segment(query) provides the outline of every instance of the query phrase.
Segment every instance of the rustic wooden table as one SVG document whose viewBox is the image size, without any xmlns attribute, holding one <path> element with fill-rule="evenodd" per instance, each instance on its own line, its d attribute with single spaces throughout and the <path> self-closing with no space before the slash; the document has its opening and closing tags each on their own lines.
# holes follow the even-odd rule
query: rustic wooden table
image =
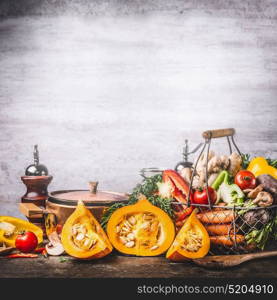
<svg viewBox="0 0 277 300">
<path fill-rule="evenodd" d="M 190 262 L 178 263 L 170 262 L 163 257 L 136 257 L 120 256 L 116 254 L 112 254 L 102 259 L 94 261 L 80 261 L 67 256 L 59 257 L 49 257 L 47 258 L 41 257 L 34 259 L 12 259 L 0 258 L 0 278 L 47 278 L 51 277 L 60 278 L 121 278 L 127 277 L 138 278 L 226 278 L 277 278 L 277 257 L 257 260 L 247 262 L 231 269 L 219 270 L 210 270 L 199 267 Z"/>
</svg>

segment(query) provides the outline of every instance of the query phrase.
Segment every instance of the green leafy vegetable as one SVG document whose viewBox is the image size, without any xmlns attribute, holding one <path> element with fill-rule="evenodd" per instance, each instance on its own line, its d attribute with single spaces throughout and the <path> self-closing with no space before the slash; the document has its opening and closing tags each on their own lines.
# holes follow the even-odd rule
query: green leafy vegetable
<svg viewBox="0 0 277 300">
<path fill-rule="evenodd" d="M 145 178 L 142 183 L 137 185 L 129 196 L 129 200 L 128 203 L 116 203 L 109 207 L 105 212 L 101 220 L 101 226 L 106 229 L 106 226 L 112 213 L 123 206 L 135 204 L 138 200 L 139 195 L 142 194 L 147 198 L 149 202 L 165 211 L 169 216 L 173 217 L 173 210 L 171 206 L 172 199 L 164 198 L 160 196 L 155 194 L 158 190 L 157 182 L 162 182 L 162 175 L 158 174 L 153 176 Z"/>
</svg>

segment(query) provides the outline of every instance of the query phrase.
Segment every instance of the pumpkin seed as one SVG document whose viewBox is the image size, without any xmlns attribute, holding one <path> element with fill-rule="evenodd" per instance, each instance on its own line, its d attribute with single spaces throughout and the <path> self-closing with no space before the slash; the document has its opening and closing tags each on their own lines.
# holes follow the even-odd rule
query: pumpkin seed
<svg viewBox="0 0 277 300">
<path fill-rule="evenodd" d="M 94 246 L 96 246 L 94 245 L 98 242 L 97 241 L 95 238 L 94 241 L 93 239 L 90 247 L 90 249 Z"/>
<path fill-rule="evenodd" d="M 86 236 L 82 233 L 78 233 L 76 237 L 76 240 L 79 241 L 83 240 L 85 237 Z"/>
<path fill-rule="evenodd" d="M 122 243 L 124 244 L 128 243 L 127 242 L 126 238 L 125 238 L 121 236 L 119 238 Z"/>
<path fill-rule="evenodd" d="M 160 246 L 157 245 L 155 245 L 150 248 L 151 251 L 155 250 Z"/>
<path fill-rule="evenodd" d="M 85 239 L 84 244 L 85 247 L 89 247 L 88 246 L 90 247 L 92 243 L 92 240 L 90 239 Z"/>
<path fill-rule="evenodd" d="M 132 226 L 127 220 L 123 223 L 124 225 L 125 226 L 130 229 L 131 229 Z"/>
<path fill-rule="evenodd" d="M 76 226 L 76 229 L 78 233 L 85 233 L 84 230 L 85 229 L 84 225 L 78 224 L 80 225 Z"/>
<path fill-rule="evenodd" d="M 141 226 L 142 229 L 146 229 L 150 228 L 150 223 L 148 222 L 144 222 Z"/>
<path fill-rule="evenodd" d="M 128 233 L 132 230 L 131 229 L 124 226 L 124 227 L 121 228 L 121 232 L 124 233 Z"/>
<path fill-rule="evenodd" d="M 136 223 L 136 218 L 134 216 L 130 216 L 128 219 L 128 221 L 131 225 L 135 225 Z"/>
<path fill-rule="evenodd" d="M 134 241 L 130 241 L 125 244 L 126 247 L 131 248 L 135 246 L 135 242 Z"/>
<path fill-rule="evenodd" d="M 127 239 L 132 240 L 136 239 L 135 238 L 135 237 L 134 233 L 130 233 L 127 235 Z"/>
</svg>

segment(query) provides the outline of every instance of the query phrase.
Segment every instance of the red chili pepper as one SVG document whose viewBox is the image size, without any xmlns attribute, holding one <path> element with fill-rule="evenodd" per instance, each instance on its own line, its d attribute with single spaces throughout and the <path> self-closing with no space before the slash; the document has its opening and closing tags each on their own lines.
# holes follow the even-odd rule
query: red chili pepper
<svg viewBox="0 0 277 300">
<path fill-rule="evenodd" d="M 17 253 L 15 254 L 11 254 L 4 257 L 9 258 L 35 258 L 39 256 L 37 254 L 33 254 L 29 253 L 27 254 L 21 253 Z"/>
<path fill-rule="evenodd" d="M 188 207 L 183 211 L 179 213 L 174 213 L 177 215 L 177 219 L 176 222 L 183 221 L 187 216 L 191 214 L 194 208 L 191 206 L 189 207 Z"/>
<path fill-rule="evenodd" d="M 33 251 L 36 253 L 43 253 L 43 252 L 45 249 L 45 247 L 40 247 L 42 248 L 37 248 Z"/>
<path fill-rule="evenodd" d="M 46 259 L 48 256 L 48 254 L 46 249 L 44 248 L 43 252 L 42 250 L 42 254 Z"/>
<path fill-rule="evenodd" d="M 63 226 L 60 224 L 58 224 L 56 228 L 57 233 L 60 234 L 62 231 Z"/>
</svg>

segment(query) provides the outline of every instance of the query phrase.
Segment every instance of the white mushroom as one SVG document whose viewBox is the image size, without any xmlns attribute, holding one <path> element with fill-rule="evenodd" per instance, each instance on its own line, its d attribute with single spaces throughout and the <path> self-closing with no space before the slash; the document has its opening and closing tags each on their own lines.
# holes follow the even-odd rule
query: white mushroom
<svg viewBox="0 0 277 300">
<path fill-rule="evenodd" d="M 64 253 L 64 249 L 59 237 L 57 233 L 58 232 L 52 232 L 48 237 L 48 238 L 50 242 L 45 246 L 46 250 L 49 255 L 57 256 L 62 254 Z"/>
</svg>

